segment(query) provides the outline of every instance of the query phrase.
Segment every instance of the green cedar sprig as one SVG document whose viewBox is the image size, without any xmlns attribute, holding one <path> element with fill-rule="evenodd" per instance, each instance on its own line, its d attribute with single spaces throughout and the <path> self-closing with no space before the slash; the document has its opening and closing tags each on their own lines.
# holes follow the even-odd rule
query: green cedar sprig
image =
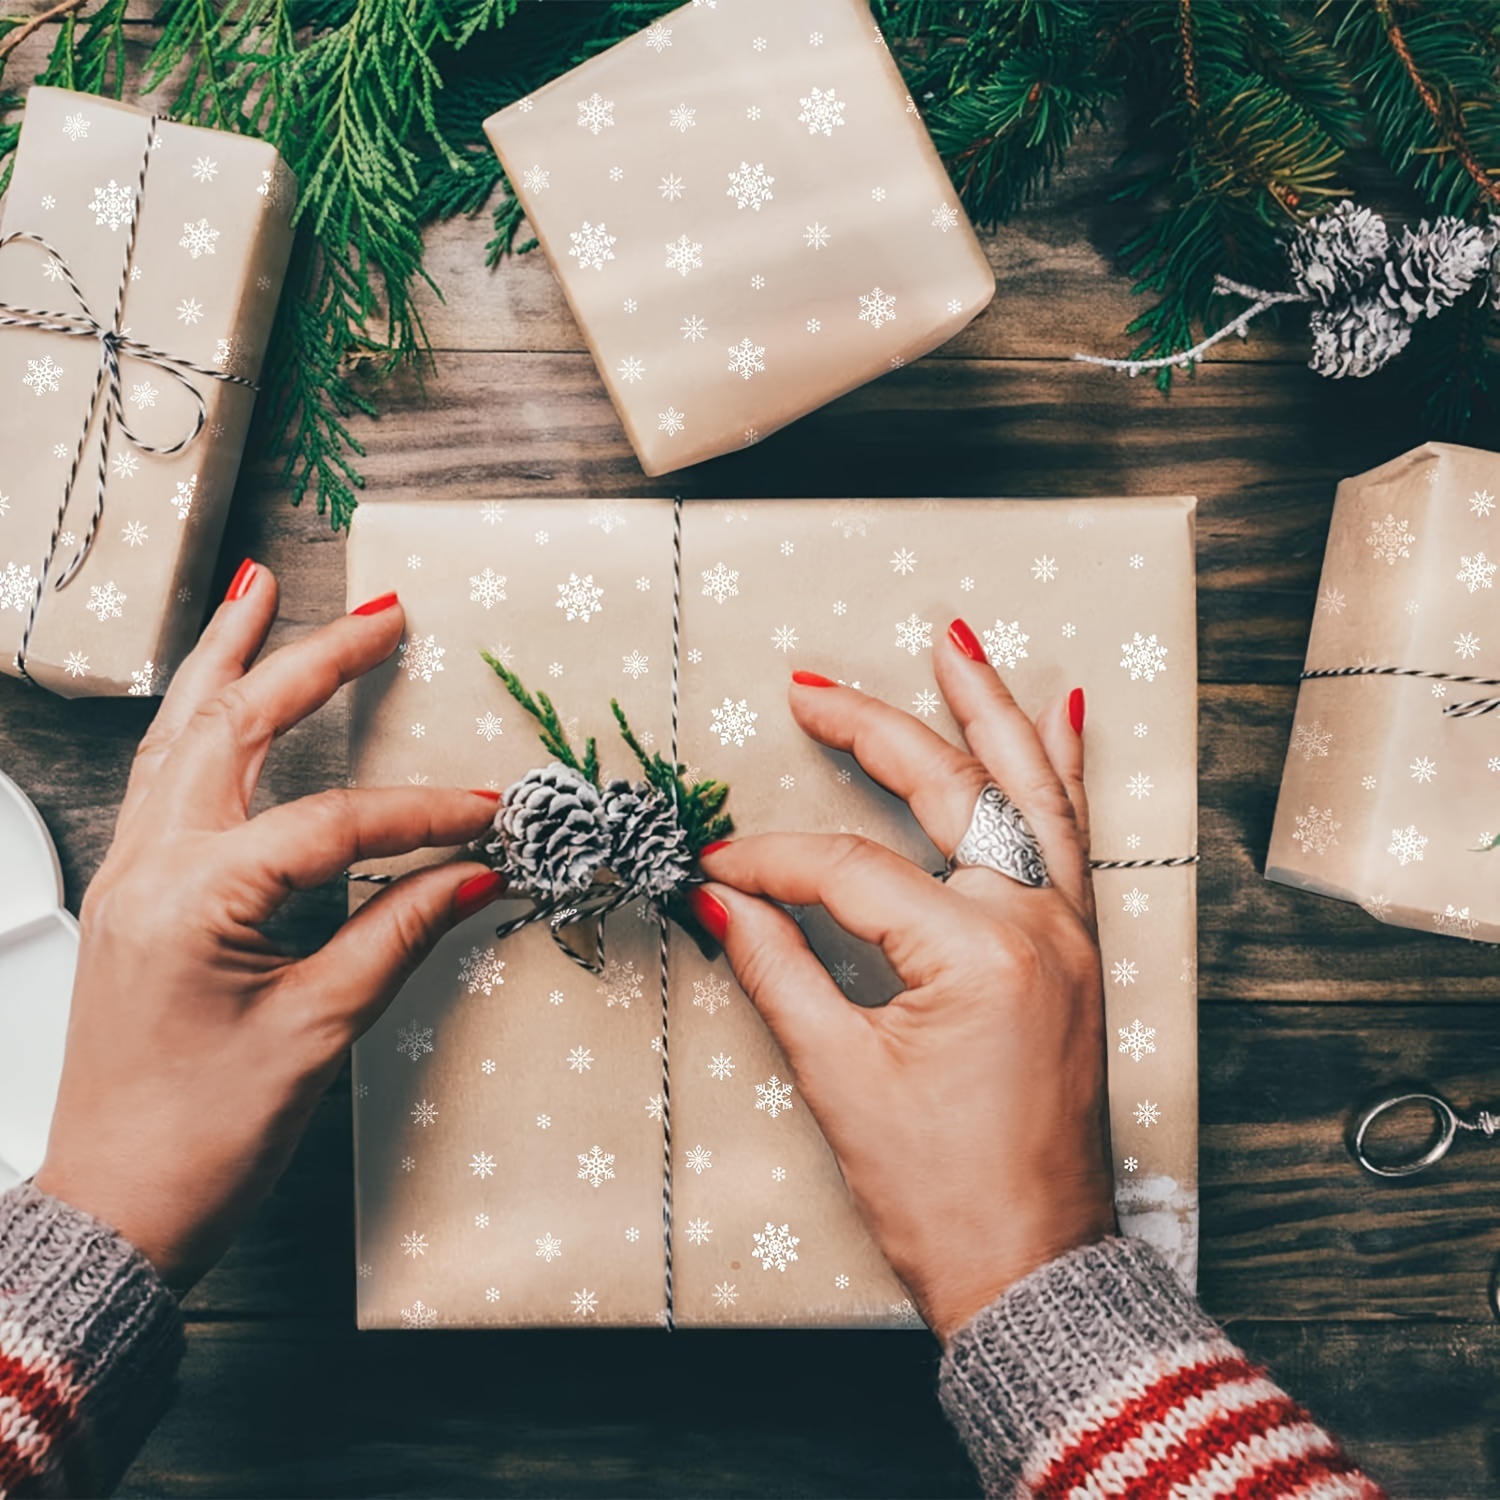
<svg viewBox="0 0 1500 1500">
<path fill-rule="evenodd" d="M 618 700 L 611 699 L 611 708 L 624 741 L 636 756 L 644 771 L 648 784 L 675 804 L 692 852 L 696 854 L 707 845 L 728 836 L 733 830 L 733 820 L 722 811 L 730 790 L 728 784 L 712 779 L 687 780 L 687 766 L 667 760 L 658 752 L 648 755 L 636 737 Z"/>
<path fill-rule="evenodd" d="M 597 788 L 601 785 L 596 739 L 588 737 L 582 761 L 576 754 L 554 705 L 545 691 L 533 696 L 518 676 L 495 655 L 487 651 L 481 651 L 482 657 L 502 681 L 512 697 L 538 724 L 539 737 L 543 746 L 555 759 L 582 775 Z"/>
</svg>

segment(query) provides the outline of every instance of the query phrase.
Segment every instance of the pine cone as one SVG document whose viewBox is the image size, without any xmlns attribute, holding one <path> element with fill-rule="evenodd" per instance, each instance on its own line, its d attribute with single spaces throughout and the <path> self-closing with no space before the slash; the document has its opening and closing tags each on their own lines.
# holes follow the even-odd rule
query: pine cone
<svg viewBox="0 0 1500 1500">
<path fill-rule="evenodd" d="M 599 791 L 581 774 L 557 762 L 531 771 L 505 791 L 493 825 L 499 837 L 486 848 L 492 854 L 503 853 L 503 864 L 514 887 L 539 897 L 550 898 L 575 894 L 587 888 L 610 854 L 610 839 Z"/>
<path fill-rule="evenodd" d="M 1309 318 L 1314 350 L 1309 365 L 1316 373 L 1335 378 L 1362 378 L 1373 373 L 1403 349 L 1411 338 L 1411 325 L 1401 313 L 1390 308 L 1378 295 L 1356 298 L 1342 308 L 1316 311 Z"/>
<path fill-rule="evenodd" d="M 1424 219 L 1416 229 L 1403 228 L 1386 262 L 1379 294 L 1387 306 L 1402 313 L 1411 322 L 1433 316 L 1459 299 L 1481 274 L 1487 274 L 1493 247 L 1493 231 L 1444 215 L 1431 228 Z"/>
<path fill-rule="evenodd" d="M 1374 212 L 1344 200 L 1328 213 L 1313 219 L 1300 229 L 1285 248 L 1295 290 L 1326 307 L 1364 286 L 1378 274 L 1389 244 L 1385 222 Z"/>
<path fill-rule="evenodd" d="M 687 843 L 687 834 L 671 801 L 641 781 L 633 785 L 626 780 L 612 780 L 603 791 L 603 808 L 612 843 L 610 866 L 621 879 L 651 898 L 663 897 L 680 887 L 691 873 L 692 854 Z"/>
</svg>

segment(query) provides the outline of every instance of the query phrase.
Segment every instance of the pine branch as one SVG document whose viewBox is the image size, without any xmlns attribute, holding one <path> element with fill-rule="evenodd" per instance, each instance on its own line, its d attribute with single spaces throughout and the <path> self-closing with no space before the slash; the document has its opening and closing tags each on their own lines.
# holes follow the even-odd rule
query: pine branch
<svg viewBox="0 0 1500 1500">
<path fill-rule="evenodd" d="M 534 697 L 514 672 L 490 652 L 481 651 L 481 656 L 501 680 L 512 697 L 536 722 L 542 745 L 556 760 L 582 775 L 597 787 L 600 783 L 596 741 L 591 736 L 586 742 L 584 759 L 580 761 L 571 746 L 567 733 L 548 694 L 540 693 Z"/>
</svg>

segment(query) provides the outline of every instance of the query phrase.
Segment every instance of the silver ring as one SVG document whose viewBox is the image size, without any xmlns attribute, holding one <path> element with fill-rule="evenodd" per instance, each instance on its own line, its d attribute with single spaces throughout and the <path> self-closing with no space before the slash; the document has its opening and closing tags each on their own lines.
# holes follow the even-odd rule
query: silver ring
<svg viewBox="0 0 1500 1500">
<path fill-rule="evenodd" d="M 979 793 L 968 829 L 949 860 L 947 874 L 960 867 L 987 867 L 1025 886 L 1036 888 L 1050 886 L 1051 882 L 1038 840 L 1021 811 L 997 785 L 989 783 Z"/>
</svg>

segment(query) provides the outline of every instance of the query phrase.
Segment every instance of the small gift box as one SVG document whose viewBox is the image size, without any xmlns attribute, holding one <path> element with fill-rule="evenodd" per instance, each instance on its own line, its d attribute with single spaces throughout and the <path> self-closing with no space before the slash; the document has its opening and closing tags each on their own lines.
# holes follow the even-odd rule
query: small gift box
<svg viewBox="0 0 1500 1500">
<path fill-rule="evenodd" d="M 1494 732 L 1500 701 L 1500 641 L 1496 635 L 1495 577 L 1500 558 L 1500 456 L 1477 450 L 1431 442 L 1338 487 L 1309 645 L 1267 859 L 1266 878 L 1359 904 L 1380 921 L 1461 938 L 1500 941 L 1500 850 L 1487 850 L 1500 828 L 1500 763 Z"/>
<path fill-rule="evenodd" d="M 155 695 L 196 636 L 252 410 L 259 371 L 290 251 L 294 183 L 274 147 L 245 137 L 178 124 L 111 100 L 47 88 L 31 89 L 0 229 L 0 655 L 0 668 L 66 695 Z"/>
<path fill-rule="evenodd" d="M 932 679 L 930 648 L 959 603 L 1025 708 L 1081 684 L 1089 704 L 1086 746 L 1107 1009 L 1112 1139 L 1122 1223 L 1157 1244 L 1191 1281 L 1197 1236 L 1195 959 L 1196 721 L 1193 502 L 1123 498 L 1104 503 L 957 501 L 369 503 L 356 513 L 347 555 L 350 600 L 399 588 L 409 631 L 401 651 L 351 689 L 351 770 L 359 784 L 449 783 L 502 789 L 551 757 L 480 651 L 552 696 L 574 745 L 597 734 L 606 777 L 633 774 L 607 705 L 617 696 L 644 745 L 686 764 L 686 777 L 724 780 L 738 830 L 859 830 L 936 871 L 943 862 L 906 810 L 845 756 L 810 741 L 789 716 L 787 674 L 800 667 L 852 680 L 957 736 Z M 640 900 L 606 918 L 607 964 L 597 977 L 568 960 L 542 923 L 498 939 L 506 902 L 450 933 L 354 1051 L 360 1325 L 367 1328 L 579 1323 L 870 1327 L 914 1321 L 908 1297 L 865 1231 L 782 1054 L 726 966 Z M 882 957 L 810 909 L 796 915 L 851 1003 L 880 1004 L 898 988 Z"/>
<path fill-rule="evenodd" d="M 994 276 L 864 0 L 810 0 L 798 5 L 685 6 L 491 118 L 485 128 L 559 280 L 646 474 L 665 473 L 749 444 L 869 380 L 932 350 L 962 329 L 994 296 Z"/>
</svg>

